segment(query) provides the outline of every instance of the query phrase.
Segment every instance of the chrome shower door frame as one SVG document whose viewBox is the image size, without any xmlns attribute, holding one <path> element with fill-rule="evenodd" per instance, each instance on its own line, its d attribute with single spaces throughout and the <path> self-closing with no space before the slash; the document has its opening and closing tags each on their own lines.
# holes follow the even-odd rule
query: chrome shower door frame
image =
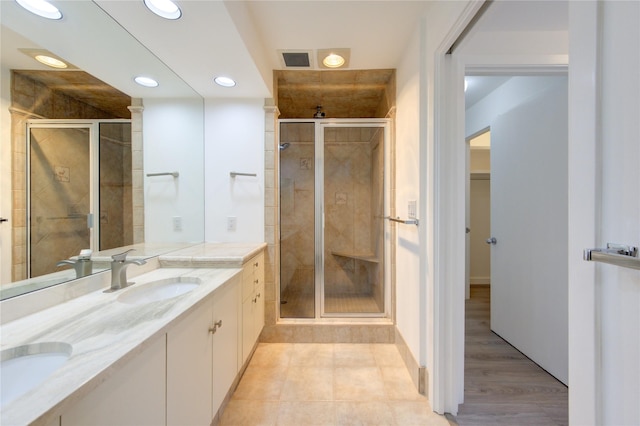
<svg viewBox="0 0 640 426">
<path fill-rule="evenodd" d="M 89 174 L 90 178 L 89 203 L 90 208 L 87 219 L 87 223 L 89 230 L 89 248 L 94 252 L 99 250 L 100 225 L 99 214 L 99 204 L 100 178 L 99 173 L 100 151 L 99 147 L 100 139 L 100 123 L 131 123 L 129 119 L 31 119 L 26 122 L 26 135 L 25 142 L 26 162 L 25 166 L 26 184 L 26 208 L 27 274 L 31 278 L 31 204 L 31 181 L 30 174 L 31 160 L 30 156 L 31 144 L 31 129 L 87 129 L 89 133 Z"/>
<path fill-rule="evenodd" d="M 382 313 L 326 313 L 325 308 L 325 235 L 324 231 L 325 225 L 325 200 L 324 181 L 325 175 L 324 171 L 325 161 L 324 153 L 325 149 L 325 130 L 329 128 L 366 128 L 377 127 L 383 129 L 384 135 L 383 210 L 383 217 L 390 217 L 390 206 L 389 197 L 391 186 L 390 169 L 390 135 L 391 119 L 323 119 L 315 122 L 315 242 L 316 246 L 315 253 L 315 276 L 316 284 L 315 288 L 316 318 L 330 319 L 355 318 L 364 320 L 371 319 L 387 318 L 391 317 L 391 277 L 389 239 L 390 233 L 388 220 L 383 221 L 384 279 L 384 308 Z"/>
</svg>

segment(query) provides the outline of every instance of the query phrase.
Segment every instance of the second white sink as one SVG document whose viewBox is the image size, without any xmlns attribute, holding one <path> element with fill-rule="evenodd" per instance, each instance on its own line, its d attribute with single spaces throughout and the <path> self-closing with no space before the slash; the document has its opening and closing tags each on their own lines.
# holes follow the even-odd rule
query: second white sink
<svg viewBox="0 0 640 426">
<path fill-rule="evenodd" d="M 184 294 L 198 287 L 202 281 L 198 278 L 190 277 L 173 277 L 148 283 L 128 290 L 120 295 L 117 299 L 120 302 L 130 304 L 140 304 L 154 302 L 173 298 Z"/>
</svg>

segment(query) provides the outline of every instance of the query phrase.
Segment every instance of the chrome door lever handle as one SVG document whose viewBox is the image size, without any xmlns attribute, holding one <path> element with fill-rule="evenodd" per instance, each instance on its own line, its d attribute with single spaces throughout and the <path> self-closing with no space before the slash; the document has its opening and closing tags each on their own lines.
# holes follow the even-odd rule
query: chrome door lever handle
<svg viewBox="0 0 640 426">
<path fill-rule="evenodd" d="M 491 237 L 486 240 L 486 243 L 492 245 L 496 245 L 497 243 L 497 241 L 495 237 Z"/>
</svg>

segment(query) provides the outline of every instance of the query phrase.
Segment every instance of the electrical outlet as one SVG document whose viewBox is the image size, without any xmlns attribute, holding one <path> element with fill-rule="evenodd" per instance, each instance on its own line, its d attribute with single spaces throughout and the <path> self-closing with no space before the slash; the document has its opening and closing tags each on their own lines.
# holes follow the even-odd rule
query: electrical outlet
<svg viewBox="0 0 640 426">
<path fill-rule="evenodd" d="M 237 217 L 233 216 L 228 216 L 227 219 L 227 231 L 235 232 L 237 227 Z"/>
<path fill-rule="evenodd" d="M 176 216 L 172 218 L 174 232 L 181 232 L 182 230 L 182 217 Z"/>
<path fill-rule="evenodd" d="M 417 209 L 417 201 L 415 200 L 409 200 L 408 203 L 408 219 L 416 219 Z"/>
</svg>

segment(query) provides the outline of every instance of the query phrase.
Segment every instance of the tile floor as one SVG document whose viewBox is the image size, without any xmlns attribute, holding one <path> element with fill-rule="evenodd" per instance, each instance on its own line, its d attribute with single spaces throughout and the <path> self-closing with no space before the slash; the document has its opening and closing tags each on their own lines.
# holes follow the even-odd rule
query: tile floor
<svg viewBox="0 0 640 426">
<path fill-rule="evenodd" d="M 304 344 L 260 343 L 247 369 L 220 420 L 220 426 L 297 425 L 394 425 L 449 426 L 447 419 L 433 412 L 427 399 L 418 393 L 395 346 L 391 344 Z"/>
</svg>

